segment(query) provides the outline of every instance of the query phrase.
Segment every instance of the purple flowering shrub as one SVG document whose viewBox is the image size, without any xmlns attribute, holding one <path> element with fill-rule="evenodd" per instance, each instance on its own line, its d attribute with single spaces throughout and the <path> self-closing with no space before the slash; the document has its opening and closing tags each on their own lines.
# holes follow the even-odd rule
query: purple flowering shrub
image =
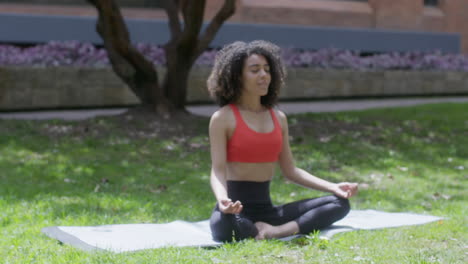
<svg viewBox="0 0 468 264">
<path fill-rule="evenodd" d="M 463 54 L 446 54 L 436 51 L 431 53 L 425 52 L 409 52 L 401 53 L 397 52 L 376 54 L 362 56 L 359 52 L 346 50 L 331 49 L 322 49 L 314 51 L 302 51 L 290 48 L 283 48 L 282 53 L 286 66 L 326 69 L 349 69 L 362 71 L 377 70 L 424 70 L 447 71 L 468 71 L 468 56 Z M 0 65 L 11 66 L 27 66 L 40 67 L 67 66 L 90 67 L 108 67 L 110 63 L 105 49 L 96 47 L 89 43 L 83 43 L 75 41 L 63 42 L 52 41 L 46 44 L 29 47 L 19 47 L 8 45 L 0 45 Z M 164 51 L 161 47 L 151 44 L 139 43 L 135 46 L 142 54 L 156 65 L 164 65 L 166 61 Z M 196 61 L 196 65 L 212 66 L 217 50 L 210 50 L 203 53 Z"/>
<path fill-rule="evenodd" d="M 463 54 L 443 54 L 439 50 L 431 53 L 417 52 L 406 52 L 402 53 L 396 52 L 377 54 L 367 56 L 363 56 L 358 52 L 346 50 L 330 49 L 323 49 L 315 51 L 305 51 L 299 52 L 292 49 L 283 49 L 283 58 L 288 66 L 317 68 L 328 69 L 348 69 L 364 71 L 369 70 L 425 70 L 448 71 L 468 71 L 468 56 Z"/>
<path fill-rule="evenodd" d="M 7 45 L 0 45 L 0 65 L 23 66 L 41 66 L 45 67 L 56 66 L 105 66 L 109 65 L 109 62 L 106 51 L 103 49 L 95 48 L 92 44 L 76 42 L 57 42 L 53 41 L 43 45 L 39 45 L 31 47 L 23 48 Z"/>
</svg>

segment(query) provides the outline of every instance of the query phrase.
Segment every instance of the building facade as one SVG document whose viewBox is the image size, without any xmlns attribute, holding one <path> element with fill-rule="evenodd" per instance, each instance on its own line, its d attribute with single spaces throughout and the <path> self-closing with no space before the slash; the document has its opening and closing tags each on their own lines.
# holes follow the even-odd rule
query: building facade
<svg viewBox="0 0 468 264">
<path fill-rule="evenodd" d="M 461 40 L 461 49 L 463 53 L 468 54 L 468 15 L 468 0 L 237 0 L 237 9 L 235 15 L 228 21 L 238 23 L 271 24 L 283 24 L 309 26 L 390 30 L 421 32 L 443 32 L 460 34 Z M 95 16 L 95 10 L 83 0 L 0 0 L 0 12 L 35 14 Z M 167 14 L 161 9 L 163 0 L 115 0 L 124 8 L 123 15 L 130 18 L 157 19 L 165 19 Z M 206 20 L 212 18 L 217 11 L 223 4 L 224 0 L 206 0 L 207 8 L 205 15 Z"/>
<path fill-rule="evenodd" d="M 237 0 L 238 6 L 236 14 L 231 18 L 230 22 L 259 23 L 286 24 L 310 26 L 327 26 L 345 28 L 357 28 L 401 30 L 431 32 L 446 32 L 460 34 L 462 51 L 468 54 L 468 14 L 468 0 Z M 208 6 L 207 17 L 211 17 L 224 1 L 220 0 L 207 0 Z"/>
</svg>

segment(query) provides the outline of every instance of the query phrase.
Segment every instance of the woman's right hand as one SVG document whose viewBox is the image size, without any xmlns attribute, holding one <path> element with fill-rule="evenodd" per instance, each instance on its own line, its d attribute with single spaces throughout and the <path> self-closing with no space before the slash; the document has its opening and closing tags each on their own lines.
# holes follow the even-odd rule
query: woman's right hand
<svg viewBox="0 0 468 264">
<path fill-rule="evenodd" d="M 223 213 L 228 214 L 239 214 L 242 210 L 243 207 L 240 201 L 236 201 L 234 204 L 229 198 L 224 198 L 226 199 L 221 199 L 218 203 L 219 210 Z"/>
<path fill-rule="evenodd" d="M 353 196 L 358 192 L 358 184 L 356 183 L 342 182 L 334 185 L 337 187 L 333 190 L 333 192 L 334 194 L 339 197 L 343 198 L 348 199 Z"/>
</svg>

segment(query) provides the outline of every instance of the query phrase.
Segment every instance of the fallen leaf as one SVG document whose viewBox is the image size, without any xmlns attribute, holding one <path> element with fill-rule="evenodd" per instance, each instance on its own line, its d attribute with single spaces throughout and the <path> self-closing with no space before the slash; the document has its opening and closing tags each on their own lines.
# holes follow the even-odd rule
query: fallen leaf
<svg viewBox="0 0 468 264">
<path fill-rule="evenodd" d="M 449 195 L 444 195 L 443 193 L 442 198 L 446 199 L 444 200 L 448 200 L 452 197 Z"/>
<path fill-rule="evenodd" d="M 370 185 L 366 183 L 361 183 L 358 185 L 358 189 L 362 190 L 366 190 L 369 189 Z"/>
<path fill-rule="evenodd" d="M 156 188 L 150 187 L 149 190 L 151 193 L 159 193 L 163 192 L 167 190 L 167 186 L 163 184 L 159 185 Z"/>
<path fill-rule="evenodd" d="M 168 145 L 164 148 L 167 150 L 174 150 L 174 146 L 172 145 Z"/>
<path fill-rule="evenodd" d="M 422 201 L 421 206 L 427 209 L 432 209 L 432 204 L 427 202 L 423 202 Z"/>
<path fill-rule="evenodd" d="M 213 263 L 224 263 L 224 261 L 217 258 L 213 258 L 211 259 Z"/>
<path fill-rule="evenodd" d="M 200 148 L 202 145 L 203 144 L 195 143 L 190 143 L 190 147 L 193 148 Z"/>
<path fill-rule="evenodd" d="M 448 200 L 452 197 L 450 195 L 442 194 L 441 194 L 437 192 L 435 193 L 431 196 L 432 199 L 436 200 L 443 199 Z"/>
<path fill-rule="evenodd" d="M 407 167 L 399 167 L 397 168 L 401 170 L 402 171 L 406 171 L 404 172 L 408 171 L 408 168 Z"/>
<path fill-rule="evenodd" d="M 352 259 L 355 261 L 363 261 L 366 259 L 360 256 L 357 256 Z"/>
<path fill-rule="evenodd" d="M 380 184 L 384 176 L 383 174 L 379 173 L 373 173 L 369 175 L 370 178 L 374 184 Z"/>
<path fill-rule="evenodd" d="M 174 140 L 177 141 L 178 143 L 182 143 L 186 142 L 187 139 L 184 137 L 178 137 Z"/>
<path fill-rule="evenodd" d="M 320 142 L 324 143 L 328 143 L 333 137 L 334 136 L 322 136 L 324 137 L 320 137 L 319 140 Z"/>
<path fill-rule="evenodd" d="M 140 153 L 146 155 L 151 154 L 151 152 L 147 149 L 142 149 L 141 148 Z"/>
</svg>

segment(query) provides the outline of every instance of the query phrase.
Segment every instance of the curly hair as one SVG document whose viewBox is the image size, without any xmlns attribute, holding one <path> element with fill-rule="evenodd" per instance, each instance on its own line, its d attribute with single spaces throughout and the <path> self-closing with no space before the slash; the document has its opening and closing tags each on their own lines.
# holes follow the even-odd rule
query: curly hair
<svg viewBox="0 0 468 264">
<path fill-rule="evenodd" d="M 286 74 L 280 54 L 280 49 L 276 44 L 261 40 L 257 40 L 248 43 L 237 41 L 225 46 L 217 53 L 212 71 L 207 81 L 208 90 L 211 96 L 220 107 L 237 101 L 241 95 L 242 87 L 242 74 L 245 60 L 253 54 L 261 55 L 265 57 L 270 67 L 271 81 L 268 88 L 268 93 L 261 97 L 261 104 L 269 108 L 274 106 L 277 102 L 280 89 L 283 87 Z"/>
</svg>

